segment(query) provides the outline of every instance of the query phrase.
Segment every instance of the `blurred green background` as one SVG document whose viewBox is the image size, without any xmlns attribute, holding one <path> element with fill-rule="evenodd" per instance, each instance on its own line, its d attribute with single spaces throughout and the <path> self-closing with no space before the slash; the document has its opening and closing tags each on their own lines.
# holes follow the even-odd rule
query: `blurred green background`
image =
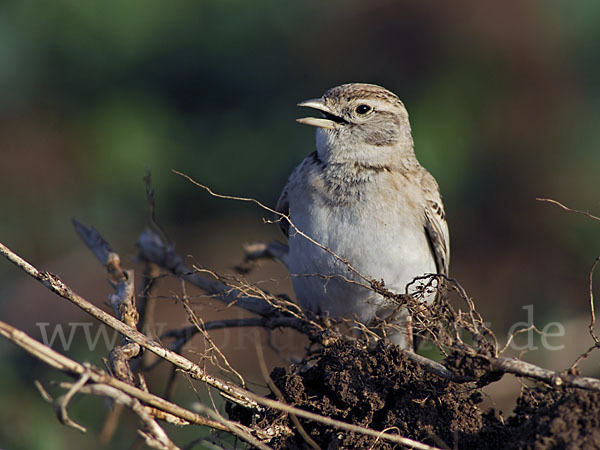
<svg viewBox="0 0 600 450">
<path fill-rule="evenodd" d="M 331 0 L 296 2 L 222 0 L 165 2 L 149 1 L 55 1 L 51 2 L 3 1 L 0 7 L 0 240 L 36 265 L 59 274 L 79 291 L 102 304 L 109 292 L 101 268 L 81 245 L 70 224 L 71 216 L 99 228 L 128 263 L 135 252 L 133 244 L 149 218 L 142 179 L 148 169 L 153 174 L 158 217 L 180 249 L 207 267 L 229 268 L 239 261 L 243 242 L 279 237 L 274 226 L 261 224 L 266 213 L 251 205 L 214 199 L 170 171 L 177 168 L 221 193 L 253 197 L 273 206 L 291 170 L 313 149 L 313 130 L 295 123 L 297 101 L 321 95 L 327 88 L 346 82 L 379 83 L 401 96 L 410 114 L 418 159 L 437 177 L 444 197 L 452 238 L 451 272 L 465 287 L 501 338 L 513 322 L 528 320 L 523 305 L 534 305 L 536 326 L 555 321 L 565 324 L 567 336 L 552 343 L 566 346 L 563 352 L 532 352 L 531 359 L 562 370 L 591 342 L 586 334 L 588 269 L 600 250 L 600 224 L 536 201 L 536 197 L 550 197 L 578 209 L 600 212 L 600 3 L 592 0 L 453 2 Z M 61 426 L 30 384 L 35 376 L 48 380 L 57 375 L 0 341 L 0 419 L 0 448 L 70 448 L 93 445 L 102 416 L 82 421 L 92 429 L 84 436 Z M 76 309 L 51 296 L 7 263 L 0 262 L 0 313 L 2 318 L 40 338 L 35 322 L 66 323 L 84 319 Z M 112 446 L 128 449 L 134 437 L 131 433 Z"/>
</svg>

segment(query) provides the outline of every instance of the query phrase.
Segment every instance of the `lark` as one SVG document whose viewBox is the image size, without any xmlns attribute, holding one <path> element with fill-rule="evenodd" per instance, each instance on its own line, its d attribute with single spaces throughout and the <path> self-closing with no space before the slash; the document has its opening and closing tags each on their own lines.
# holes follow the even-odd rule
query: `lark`
<svg viewBox="0 0 600 450">
<path fill-rule="evenodd" d="M 333 317 L 356 319 L 368 326 L 387 317 L 397 308 L 379 294 L 364 286 L 364 278 L 384 281 L 386 288 L 396 293 L 409 293 L 414 279 L 427 274 L 447 274 L 449 262 L 449 232 L 437 181 L 416 159 L 407 110 L 401 100 L 389 90 L 373 84 L 351 83 L 329 89 L 322 97 L 301 102 L 297 105 L 318 111 L 322 117 L 302 117 L 298 122 L 316 127 L 316 150 L 302 161 L 292 173 L 279 199 L 276 209 L 289 217 L 294 226 L 283 220 L 279 223 L 288 240 L 288 248 L 282 259 L 290 273 L 297 300 L 303 308 Z M 393 319 L 395 326 L 389 337 L 395 343 L 405 349 L 412 349 L 408 312 L 396 312 Z M 432 302 L 436 294 L 424 295 L 423 301 Z"/>
</svg>

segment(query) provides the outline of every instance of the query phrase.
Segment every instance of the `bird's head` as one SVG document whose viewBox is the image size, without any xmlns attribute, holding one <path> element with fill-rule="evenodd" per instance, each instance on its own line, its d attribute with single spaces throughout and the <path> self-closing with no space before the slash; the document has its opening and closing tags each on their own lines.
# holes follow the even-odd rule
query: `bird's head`
<svg viewBox="0 0 600 450">
<path fill-rule="evenodd" d="M 373 84 L 351 83 L 328 89 L 322 97 L 301 102 L 298 106 L 311 108 L 321 112 L 321 117 L 308 117 L 297 119 L 297 122 L 317 127 L 317 150 L 321 158 L 331 162 L 358 162 L 368 164 L 388 164 L 404 157 L 408 153 L 412 154 L 413 144 L 407 110 L 396 95 L 384 88 Z"/>
</svg>

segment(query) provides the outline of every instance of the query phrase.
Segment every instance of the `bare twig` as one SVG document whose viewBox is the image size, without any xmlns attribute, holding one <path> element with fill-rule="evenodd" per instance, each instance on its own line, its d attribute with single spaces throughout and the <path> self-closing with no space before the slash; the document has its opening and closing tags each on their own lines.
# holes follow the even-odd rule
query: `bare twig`
<svg viewBox="0 0 600 450">
<path fill-rule="evenodd" d="M 248 407 L 256 407 L 255 402 L 249 400 L 244 390 L 233 384 L 225 382 L 209 374 L 201 367 L 184 357 L 164 347 L 160 344 L 151 340 L 141 333 L 98 308 L 77 294 L 56 276 L 48 272 L 42 272 L 0 243 L 0 254 L 34 278 L 56 294 L 74 304 L 99 320 L 158 356 L 169 361 L 187 373 L 193 378 L 207 383 L 229 396 L 232 400 Z"/>
<path fill-rule="evenodd" d="M 143 406 L 138 399 L 134 399 L 131 404 L 130 408 L 138 417 L 145 426 L 148 431 L 138 430 L 138 433 L 144 438 L 146 445 L 152 448 L 156 448 L 162 450 L 180 450 L 170 439 L 164 430 L 157 423 L 149 412 L 145 410 Z"/>
<path fill-rule="evenodd" d="M 152 186 L 152 180 L 150 171 L 148 171 L 144 177 L 145 191 L 146 199 L 150 207 L 150 222 L 154 228 L 162 237 L 166 242 L 171 242 L 165 230 L 159 222 L 156 213 L 155 192 Z"/>
<path fill-rule="evenodd" d="M 482 343 L 491 340 L 489 348 L 484 345 L 485 352 L 479 355 L 491 361 L 495 370 L 511 373 L 520 376 L 552 382 L 556 379 L 560 379 L 559 383 L 585 389 L 600 390 L 600 381 L 593 378 L 577 377 L 571 377 L 541 368 L 528 363 L 518 364 L 519 360 L 497 357 L 498 351 L 498 344 L 493 334 L 485 324 L 483 319 L 476 310 L 473 302 L 464 289 L 456 280 L 440 274 L 432 274 L 421 277 L 417 277 L 416 281 L 437 277 L 443 280 L 465 301 L 468 307 L 467 315 L 468 321 L 463 320 L 461 313 L 454 312 L 442 303 L 444 314 L 447 314 L 446 320 L 455 330 L 455 338 L 460 346 L 452 349 L 465 351 L 474 355 L 478 354 L 474 349 L 470 349 L 461 339 L 459 326 L 467 325 L 470 332 Z M 473 381 L 474 380 L 463 379 L 442 365 L 410 352 L 406 352 L 407 357 L 422 364 L 425 369 L 444 378 L 457 382 Z M 388 298 L 400 302 L 400 306 L 406 306 L 405 295 L 396 294 L 388 290 L 383 286 L 373 283 L 375 291 Z M 290 323 L 292 328 L 303 330 L 306 325 L 302 325 L 302 321 L 294 318 Z M 424 315 L 415 310 L 410 312 L 414 319 Z M 431 308 L 423 303 L 417 302 L 418 308 Z M 259 325 L 259 321 L 247 323 Z M 155 261 L 159 264 L 161 260 L 158 257 Z M 170 248 L 167 252 L 175 252 Z M 182 333 L 188 332 L 185 328 Z M 179 339 L 184 339 L 180 334 Z M 159 245 L 164 249 L 161 242 Z M 441 343 L 437 344 L 442 348 Z M 204 277 L 199 277 L 205 281 Z M 225 290 L 225 286 L 220 288 Z"/>
<path fill-rule="evenodd" d="M 75 219 L 72 219 L 75 229 L 86 245 L 106 268 L 109 276 L 109 281 L 115 289 L 115 294 L 112 294 L 109 299 L 117 317 L 134 329 L 137 325 L 139 317 L 135 304 L 134 279 L 134 271 L 126 271 L 121 268 L 119 255 L 113 250 L 109 244 L 94 227 L 86 227 Z"/>
<path fill-rule="evenodd" d="M 121 346 L 115 347 L 109 354 L 109 360 L 111 372 L 118 378 L 133 385 L 136 385 L 136 380 L 130 366 L 130 360 L 139 355 L 141 349 L 140 345 L 134 342 Z"/>
<path fill-rule="evenodd" d="M 538 335 L 542 336 L 546 336 L 547 334 L 540 330 L 532 323 L 530 326 L 522 328 L 510 334 L 505 345 L 503 347 L 499 352 L 499 354 L 503 354 L 506 350 L 507 351 L 511 344 L 517 336 L 533 331 L 537 333 Z"/>
<path fill-rule="evenodd" d="M 195 404 L 195 408 L 199 410 L 216 421 L 227 427 L 230 433 L 241 438 L 245 441 L 262 450 L 269 450 L 270 448 L 262 442 L 253 437 L 254 433 L 267 441 L 271 439 L 275 435 L 280 435 L 279 430 L 263 430 L 251 429 L 241 425 L 238 423 L 225 419 L 218 411 L 213 402 L 214 409 L 212 409 L 200 402 Z M 185 374 L 186 378 L 190 381 L 190 386 L 198 396 L 197 390 L 190 379 L 188 374 Z M 212 397 L 210 393 L 210 389 L 208 389 L 209 396 L 211 396 L 211 400 L 212 402 Z"/>
<path fill-rule="evenodd" d="M 411 439 L 405 438 L 401 436 L 389 434 L 363 427 L 351 424 L 319 415 L 273 400 L 262 397 L 255 394 L 251 394 L 251 398 L 264 406 L 292 414 L 302 418 L 325 424 L 329 426 L 343 430 L 362 434 L 395 443 L 407 446 L 410 448 L 425 450 L 438 450 L 437 447 L 433 447 Z"/>
<path fill-rule="evenodd" d="M 402 353 L 409 359 L 423 366 L 426 371 L 445 379 L 459 383 L 465 383 L 463 382 L 474 381 L 469 379 L 465 379 L 457 375 L 453 372 L 449 370 L 441 364 L 437 362 L 412 352 L 407 351 Z"/>
<path fill-rule="evenodd" d="M 152 294 L 152 293 L 156 287 L 159 275 L 159 268 L 156 264 L 146 261 L 143 273 L 142 289 L 138 296 L 139 301 L 138 306 L 140 317 L 138 328 L 141 332 L 146 332 L 151 338 L 155 339 L 156 337 L 154 311 L 155 313 L 156 299 Z"/>
<path fill-rule="evenodd" d="M 86 227 L 73 218 L 73 223 L 77 232 L 87 246 L 107 269 L 110 284 L 114 287 L 115 292 L 109 296 L 109 301 L 117 318 L 133 328 L 138 328 L 139 316 L 135 301 L 134 274 L 133 270 L 123 270 L 120 264 L 120 257 L 94 227 Z M 143 374 L 138 371 L 140 359 L 134 361 L 133 366 L 130 361 L 140 355 L 141 351 L 139 344 L 130 341 L 123 336 L 123 345 L 112 349 L 108 358 L 112 373 L 121 380 L 137 386 L 147 391 L 146 381 Z M 102 431 L 102 439 L 107 443 L 111 437 L 110 431 L 116 432 L 116 421 L 113 419 L 121 414 L 122 408 L 118 407 L 110 410 L 105 420 L 105 425 Z"/>
<path fill-rule="evenodd" d="M 229 370 L 233 370 L 206 331 L 231 326 L 258 326 L 270 329 L 280 326 L 294 328 L 325 345 L 323 336 L 338 335 L 285 298 L 276 298 L 259 287 L 238 279 L 232 280 L 205 269 L 190 270 L 167 242 L 165 237 L 150 231 L 143 233 L 138 242 L 141 257 L 148 265 L 156 263 L 229 305 L 236 305 L 261 317 L 204 323 L 193 311 L 183 286 L 183 303 L 194 326 L 170 332 L 163 336 L 176 338 L 170 350 L 136 330 L 138 321 L 132 272 L 122 270 L 119 257 L 93 227 L 88 229 L 74 220 L 76 228 L 88 246 L 106 267 L 115 292 L 111 297 L 111 302 L 119 321 L 75 293 L 55 275 L 40 271 L 0 243 L 0 254 L 39 281 L 50 290 L 73 303 L 123 335 L 125 346 L 117 348 L 119 356 L 116 360 L 124 363 L 125 371 L 113 370 L 124 382 L 90 366 L 82 365 L 53 351 L 6 324 L 0 321 L 0 333 L 37 357 L 76 378 L 76 383 L 62 383 L 67 393 L 53 402 L 63 423 L 76 428 L 83 429 L 68 418 L 66 407 L 74 393 L 103 395 L 125 404 L 137 414 L 147 430 L 140 433 L 149 445 L 158 448 L 176 448 L 154 418 L 180 424 L 195 423 L 230 432 L 258 448 L 268 448 L 263 441 L 283 432 L 279 429 L 251 429 L 226 419 L 205 405 L 198 407 L 208 418 L 200 416 L 135 387 L 128 371 L 128 359 L 139 354 L 142 347 L 174 365 L 172 375 L 179 369 L 187 376 L 200 380 L 218 389 L 223 396 L 245 407 L 261 410 L 261 406 L 287 412 L 300 434 L 311 447 L 318 448 L 317 444 L 305 431 L 298 418 L 316 421 L 341 430 L 359 433 L 414 448 L 435 448 L 406 438 L 357 426 L 325 417 L 285 404 L 284 397 L 269 377 L 260 352 L 259 363 L 269 385 L 280 401 L 275 401 L 255 394 L 241 387 L 208 374 L 204 368 L 177 353 L 195 332 L 203 333 L 210 351 L 215 352 Z M 349 267 L 357 277 L 345 281 L 362 285 L 360 279 L 369 288 L 397 305 L 397 310 L 381 323 L 406 310 L 421 329 L 431 334 L 438 347 L 486 359 L 491 370 L 543 381 L 553 386 L 567 386 L 600 391 L 600 380 L 547 370 L 514 358 L 499 357 L 497 340 L 475 308 L 472 300 L 457 281 L 440 274 L 427 274 L 414 280 L 416 290 L 400 294 L 389 291 L 381 281 L 367 279 L 342 258 L 298 230 L 287 216 L 271 209 L 252 199 L 219 195 L 180 172 L 175 172 L 217 197 L 252 202 L 286 220 L 294 231 L 330 253 Z M 409 358 L 423 365 L 427 371 L 457 382 L 473 381 L 462 378 L 444 366 L 412 353 L 406 353 Z M 592 265 L 589 283 L 591 316 L 590 333 L 595 343 L 580 359 L 588 355 L 600 342 L 595 332 L 595 317 L 592 278 L 600 257 Z M 277 258 L 283 255 L 284 247 L 265 247 L 255 249 L 255 257 L 268 256 Z M 467 310 L 454 310 L 444 296 L 454 290 L 467 305 Z M 437 289 L 444 299 L 434 305 L 424 304 L 423 299 Z M 553 200 L 537 199 L 556 204 L 566 210 L 583 214 L 595 220 L 600 218 L 583 211 L 572 210 Z M 469 332 L 474 342 L 460 335 Z M 153 192 L 149 192 L 149 200 L 154 208 Z"/>
<path fill-rule="evenodd" d="M 254 242 L 244 245 L 244 251 L 245 255 L 244 260 L 244 264 L 262 259 L 275 259 L 281 261 L 283 261 L 285 255 L 289 252 L 289 246 L 278 241 L 272 241 L 267 244 L 263 242 Z M 242 271 L 248 271 L 244 267 L 240 267 Z"/>
<path fill-rule="evenodd" d="M 593 290 L 593 276 L 595 268 L 600 261 L 600 256 L 595 259 L 589 273 L 589 293 L 590 315 L 590 323 L 588 327 L 590 335 L 595 343 L 590 347 L 574 361 L 569 370 L 569 371 L 573 372 L 577 365 L 584 359 L 586 359 L 593 350 L 600 347 L 600 339 L 595 332 L 595 325 L 596 321 L 595 312 Z M 544 198 L 536 198 L 536 200 L 553 204 L 561 208 L 566 211 L 583 215 L 593 220 L 600 221 L 600 217 L 594 215 L 587 211 L 577 210 L 570 208 L 555 200 Z"/>
<path fill-rule="evenodd" d="M 214 197 L 224 199 L 253 203 L 257 205 L 264 210 L 270 213 L 275 217 L 279 217 L 279 220 L 285 220 L 293 231 L 293 233 L 303 237 L 313 244 L 322 249 L 331 255 L 346 266 L 349 270 L 366 283 L 364 286 L 368 287 L 371 281 L 371 280 L 355 268 L 348 260 L 333 252 L 330 248 L 315 240 L 296 227 L 296 226 L 291 220 L 289 216 L 279 211 L 275 210 L 252 198 L 241 197 L 219 194 L 214 192 L 211 188 L 196 181 L 188 175 L 173 169 L 172 172 L 185 178 L 193 184 L 203 189 Z"/>
<path fill-rule="evenodd" d="M 276 396 L 281 403 L 285 404 L 286 402 L 284 396 L 274 383 L 269 374 L 265 361 L 261 345 L 259 340 L 255 338 L 255 342 L 259 365 L 263 377 L 269 388 Z M 289 417 L 292 421 L 298 432 L 307 444 L 312 448 L 316 450 L 321 450 L 318 445 L 306 432 L 295 414 L 290 413 Z"/>
<path fill-rule="evenodd" d="M 72 421 L 69 417 L 67 411 L 67 407 L 73 397 L 90 378 L 89 368 L 86 366 L 86 370 L 64 395 L 56 399 L 53 403 L 54 408 L 61 423 L 76 429 L 84 433 L 86 432 L 86 428 Z"/>
<path fill-rule="evenodd" d="M 228 305 L 234 305 L 250 312 L 266 318 L 286 316 L 263 296 L 255 296 L 247 295 L 239 289 L 231 287 L 219 281 L 202 276 L 196 271 L 189 269 L 184 263 L 181 257 L 177 255 L 173 248 L 162 240 L 159 235 L 151 230 L 147 230 L 140 235 L 137 243 L 140 253 L 140 258 L 155 263 L 203 290 Z M 312 339 L 318 339 L 322 329 L 316 322 L 302 320 L 289 320 L 287 326 L 302 332 Z"/>
<path fill-rule="evenodd" d="M 291 317 L 250 317 L 252 318 L 230 319 L 217 320 L 205 323 L 200 325 L 203 330 L 208 331 L 226 328 L 234 328 L 259 327 L 271 330 L 282 327 L 295 328 L 294 326 L 299 320 Z M 194 325 L 188 327 L 177 329 L 167 331 L 160 336 L 160 339 L 174 338 L 176 340 L 168 346 L 171 350 L 179 352 L 184 345 L 196 335 L 200 330 Z"/>
<path fill-rule="evenodd" d="M 93 226 L 89 228 L 83 225 L 75 219 L 72 219 L 73 224 L 77 233 L 82 239 L 86 245 L 103 265 L 107 267 L 107 270 L 111 283 L 115 284 L 126 278 L 120 265 L 120 259 L 118 254 L 112 250 L 111 246 L 107 243 Z"/>
<path fill-rule="evenodd" d="M 208 344 L 207 354 L 211 353 L 217 356 L 213 360 L 215 366 L 224 371 L 234 374 L 240 382 L 241 386 L 245 387 L 245 381 L 241 374 L 231 365 L 226 357 L 214 342 L 212 338 L 204 328 L 204 322 L 193 310 L 190 305 L 187 295 L 184 282 L 182 280 L 182 288 L 183 296 L 181 300 L 189 319 L 203 337 L 206 344 Z M 222 361 L 225 367 L 223 367 L 219 361 Z"/>
<path fill-rule="evenodd" d="M 589 293 L 590 315 L 591 317 L 589 327 L 589 331 L 591 336 L 595 342 L 596 346 L 600 346 L 600 338 L 596 335 L 595 330 L 596 317 L 595 316 L 594 298 L 593 291 L 593 278 L 594 272 L 596 267 L 600 261 L 600 255 L 595 260 L 590 270 L 589 275 Z"/>
<path fill-rule="evenodd" d="M 518 359 L 512 358 L 501 357 L 497 358 L 488 358 L 493 369 L 501 372 L 508 373 L 521 377 L 525 377 L 542 381 L 552 386 L 569 386 L 589 390 L 600 391 L 600 379 L 589 377 L 576 376 L 565 373 L 561 373 L 542 368 Z"/>
<path fill-rule="evenodd" d="M 148 229 L 139 236 L 137 243 L 140 253 L 140 259 L 155 263 L 203 290 L 209 294 L 217 296 L 226 304 L 234 304 L 239 307 L 247 310 L 258 315 L 267 316 L 274 312 L 273 308 L 269 305 L 257 298 L 250 298 L 245 296 L 238 290 L 229 287 L 220 282 L 204 277 L 187 267 L 180 256 L 175 253 L 173 247 L 164 242 L 158 234 L 153 231 Z"/>
<path fill-rule="evenodd" d="M 569 369 L 569 372 L 574 372 L 579 363 L 586 358 L 596 349 L 600 348 L 600 341 L 595 331 L 595 326 L 596 322 L 594 301 L 593 288 L 593 276 L 596 267 L 600 261 L 600 256 L 595 259 L 589 273 L 589 294 L 590 316 L 590 323 L 588 327 L 589 332 L 594 342 L 585 352 L 578 356 Z"/>
<path fill-rule="evenodd" d="M 144 391 L 109 375 L 105 372 L 97 368 L 85 366 L 61 354 L 32 338 L 22 331 L 0 320 L 0 335 L 13 342 L 27 352 L 49 365 L 60 371 L 77 378 L 88 372 L 90 380 L 96 383 L 101 383 L 115 388 L 150 405 L 198 425 L 203 425 L 215 428 L 213 423 L 201 416 L 152 394 Z"/>
<path fill-rule="evenodd" d="M 184 425 L 190 422 L 183 421 L 176 416 L 142 405 L 138 399 L 134 398 L 111 386 L 100 384 L 91 384 L 85 386 L 80 380 L 76 383 L 59 383 L 59 386 L 72 392 L 76 389 L 76 393 L 98 395 L 113 399 L 115 401 L 130 408 L 140 419 L 149 432 L 138 431 L 146 441 L 147 445 L 153 448 L 174 450 L 178 448 L 168 437 L 164 430 L 155 422 L 154 417 L 158 417 L 168 422 L 179 425 Z"/>
<path fill-rule="evenodd" d="M 594 215 L 587 211 L 578 210 L 572 209 L 557 201 L 552 199 L 542 198 L 536 198 L 537 201 L 545 202 L 557 205 L 558 206 L 564 210 L 584 215 L 594 220 L 600 221 L 600 217 L 598 217 Z"/>
<path fill-rule="evenodd" d="M 244 390 L 239 389 L 252 403 L 259 404 L 297 415 L 306 419 L 313 420 L 348 431 L 355 432 L 383 439 L 387 441 L 411 446 L 418 449 L 431 449 L 435 448 L 409 439 L 394 435 L 385 434 L 372 430 L 321 416 L 271 400 Z M 81 375 L 87 370 L 84 366 L 60 354 L 11 326 L 0 321 L 0 334 L 18 345 L 22 348 L 53 367 L 70 374 Z M 111 386 L 148 404 L 182 418 L 191 422 L 216 428 L 213 423 L 203 417 L 184 409 L 161 398 L 132 386 L 106 374 L 98 369 L 90 368 L 90 380 Z M 241 437 L 243 433 L 240 424 L 222 424 L 230 431 Z M 218 422 L 220 421 L 217 414 L 200 404 L 202 411 Z M 254 445 L 261 444 L 250 436 L 246 436 L 247 441 Z M 257 445 L 261 448 L 268 448 L 263 445 Z"/>
<path fill-rule="evenodd" d="M 126 278 L 115 286 L 115 293 L 109 296 L 109 301 L 117 317 L 132 328 L 137 328 L 139 317 L 135 303 L 134 274 L 133 270 L 128 270 L 123 272 Z"/>
</svg>

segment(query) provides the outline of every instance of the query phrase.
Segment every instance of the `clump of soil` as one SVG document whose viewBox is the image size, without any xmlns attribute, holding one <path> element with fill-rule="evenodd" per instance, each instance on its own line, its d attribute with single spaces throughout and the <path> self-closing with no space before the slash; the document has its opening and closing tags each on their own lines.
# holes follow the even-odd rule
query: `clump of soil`
<svg viewBox="0 0 600 450">
<path fill-rule="evenodd" d="M 541 387 L 528 389 L 519 397 L 513 416 L 509 418 L 506 426 L 491 433 L 499 440 L 503 440 L 504 445 L 500 445 L 495 448 L 566 449 L 600 449 L 600 393 L 569 388 L 564 390 L 547 387 Z M 486 439 L 483 431 L 482 438 Z"/>
<path fill-rule="evenodd" d="M 424 371 L 420 366 L 406 358 L 396 346 L 381 346 L 370 352 L 355 343 L 340 343 L 334 346 L 325 348 L 315 364 L 301 373 L 290 373 L 277 368 L 272 375 L 274 381 L 288 401 L 301 408 L 320 413 L 339 420 L 379 430 L 394 427 L 401 436 L 412 436 L 417 440 L 434 442 L 436 437 L 452 445 L 457 434 L 459 441 L 462 435 L 475 432 L 482 427 L 481 416 L 476 405 L 482 400 L 480 394 L 462 386 L 451 386 L 448 381 Z M 374 442 L 373 438 L 358 435 L 342 434 L 338 431 L 313 422 L 305 424 L 306 431 L 322 446 L 327 447 L 330 443 L 339 448 L 370 448 Z M 281 447 L 302 446 L 301 439 L 294 438 Z"/>
<path fill-rule="evenodd" d="M 276 368 L 270 376 L 289 404 L 331 418 L 377 430 L 383 430 L 436 446 L 451 448 L 481 449 L 527 448 L 536 449 L 559 448 L 600 448 L 600 393 L 579 390 L 542 387 L 526 389 L 522 392 L 513 415 L 504 422 L 496 417 L 493 410 L 484 412 L 479 406 L 483 397 L 477 383 L 457 384 L 427 372 L 417 363 L 408 360 L 396 346 L 382 344 L 370 351 L 355 342 L 339 341 L 300 364 L 294 365 L 287 369 Z M 395 445 L 356 433 L 344 432 L 326 425 L 300 419 L 304 429 L 321 448 L 390 449 Z M 232 417 L 249 425 L 257 425 L 263 428 L 276 424 L 284 424 L 295 430 L 294 425 L 286 414 L 271 410 L 260 417 L 252 417 L 241 408 L 235 407 L 231 412 Z M 304 439 L 296 432 L 293 436 L 279 437 L 268 443 L 274 448 L 299 449 L 308 448 Z"/>
</svg>

